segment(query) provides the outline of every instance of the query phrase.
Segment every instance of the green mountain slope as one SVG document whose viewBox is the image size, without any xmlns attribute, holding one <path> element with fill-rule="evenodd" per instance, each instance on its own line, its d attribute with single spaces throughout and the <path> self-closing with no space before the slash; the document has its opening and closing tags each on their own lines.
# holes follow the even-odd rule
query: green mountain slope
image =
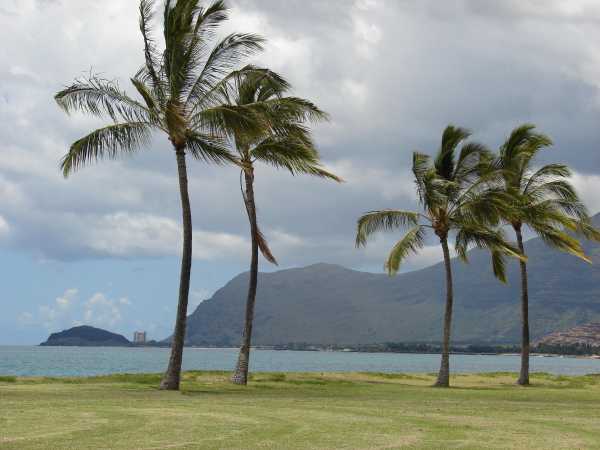
<svg viewBox="0 0 600 450">
<path fill-rule="evenodd" d="M 436 341 L 440 339 L 444 299 L 443 268 L 441 264 L 391 278 L 384 274 L 364 273 L 329 264 L 317 264 L 307 267 L 260 274 L 257 300 L 254 341 L 258 345 L 272 345 L 294 343 L 329 344 L 357 344 L 393 342 Z M 600 320 L 600 245 L 588 243 L 584 245 L 596 264 L 589 265 L 569 255 L 562 254 L 548 248 L 537 238 L 525 243 L 529 258 L 532 339 L 580 324 Z M 454 340 L 465 342 L 516 343 L 519 339 L 519 278 L 517 262 L 511 263 L 508 270 L 509 283 L 505 286 L 493 278 L 488 254 L 473 250 L 469 266 L 454 260 L 455 290 Z M 247 272 L 236 277 L 197 308 L 189 318 L 187 343 L 194 345 L 237 345 L 240 339 L 248 277 Z M 595 222 L 600 224 L 600 217 L 596 215 Z"/>
</svg>

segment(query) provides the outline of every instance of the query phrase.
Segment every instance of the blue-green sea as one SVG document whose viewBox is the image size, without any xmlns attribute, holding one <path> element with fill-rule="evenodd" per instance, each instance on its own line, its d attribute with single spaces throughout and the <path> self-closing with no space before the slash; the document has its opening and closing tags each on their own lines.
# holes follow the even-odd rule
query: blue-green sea
<svg viewBox="0 0 600 450">
<path fill-rule="evenodd" d="M 165 369 L 170 351 L 165 348 L 63 347 L 0 346 L 0 375 L 33 376 L 87 376 L 118 373 L 161 372 Z M 251 369 L 255 371 L 347 372 L 355 371 L 423 373 L 436 372 L 439 366 L 439 355 L 417 354 L 291 351 L 253 350 Z M 515 355 L 451 355 L 452 371 L 465 373 L 506 371 L 515 372 L 519 370 L 519 357 Z M 236 363 L 237 349 L 218 349 L 186 348 L 184 355 L 184 370 L 231 370 Z M 567 375 L 580 375 L 600 372 L 600 360 L 564 357 L 547 357 L 533 356 L 530 364 L 533 371 Z"/>
</svg>

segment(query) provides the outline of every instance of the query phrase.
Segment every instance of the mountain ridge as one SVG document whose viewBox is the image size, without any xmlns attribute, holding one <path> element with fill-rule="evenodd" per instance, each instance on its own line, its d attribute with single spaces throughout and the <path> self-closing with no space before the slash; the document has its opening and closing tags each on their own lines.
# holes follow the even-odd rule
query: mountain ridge
<svg viewBox="0 0 600 450">
<path fill-rule="evenodd" d="M 254 341 L 255 345 L 284 345 L 293 343 L 350 345 L 392 342 L 436 342 L 440 341 L 445 289 L 443 263 L 391 277 L 386 275 L 360 271 L 329 263 L 316 263 L 309 266 L 259 274 L 259 287 L 256 307 Z M 589 265 L 572 256 L 549 249 L 538 237 L 525 242 L 528 257 L 532 338 L 536 339 L 552 332 L 592 321 L 600 321 L 600 245 L 584 241 L 584 248 L 596 264 Z M 507 265 L 508 285 L 503 285 L 493 277 L 489 254 L 480 250 L 471 250 L 469 265 L 452 260 L 456 293 L 453 333 L 455 342 L 507 344 L 519 343 L 520 288 L 518 263 L 513 260 Z M 240 341 L 248 277 L 248 271 L 233 278 L 207 300 L 200 304 L 189 317 L 186 344 L 193 345 L 236 346 Z M 594 224 L 600 223 L 600 215 L 595 215 Z"/>
</svg>

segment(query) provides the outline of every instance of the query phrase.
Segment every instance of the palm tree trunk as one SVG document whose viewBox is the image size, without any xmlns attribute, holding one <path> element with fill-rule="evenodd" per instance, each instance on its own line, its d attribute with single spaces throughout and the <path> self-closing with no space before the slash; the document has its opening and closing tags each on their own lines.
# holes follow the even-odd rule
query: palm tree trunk
<svg viewBox="0 0 600 450">
<path fill-rule="evenodd" d="M 251 256 L 250 275 L 246 306 L 244 327 L 241 346 L 237 363 L 236 368 L 231 378 L 231 382 L 235 384 L 245 385 L 247 384 L 254 314 L 257 287 L 258 267 L 258 229 L 253 186 L 254 178 L 253 169 L 244 172 L 245 182 L 245 202 L 251 229 Z"/>
<path fill-rule="evenodd" d="M 521 280 L 521 303 L 522 333 L 521 356 L 521 362 L 520 375 L 517 383 L 520 385 L 525 386 L 529 385 L 530 334 L 529 332 L 528 305 L 528 282 L 526 261 L 520 260 Z M 517 236 L 518 248 L 524 256 L 524 247 L 521 226 L 516 226 L 514 228 Z"/>
<path fill-rule="evenodd" d="M 186 329 L 186 325 L 192 258 L 192 223 L 190 202 L 188 190 L 188 184 L 185 152 L 185 148 L 176 148 L 176 152 L 178 171 L 183 223 L 183 247 L 180 277 L 178 306 L 175 326 L 171 346 L 171 353 L 167 370 L 163 377 L 160 386 L 161 389 L 170 390 L 179 390 L 182 360 Z"/>
<path fill-rule="evenodd" d="M 449 365 L 450 343 L 451 328 L 453 304 L 453 288 L 452 273 L 450 255 L 446 236 L 440 239 L 443 250 L 446 278 L 446 302 L 444 319 L 443 338 L 441 362 L 439 373 L 435 386 L 440 387 L 449 387 Z"/>
</svg>

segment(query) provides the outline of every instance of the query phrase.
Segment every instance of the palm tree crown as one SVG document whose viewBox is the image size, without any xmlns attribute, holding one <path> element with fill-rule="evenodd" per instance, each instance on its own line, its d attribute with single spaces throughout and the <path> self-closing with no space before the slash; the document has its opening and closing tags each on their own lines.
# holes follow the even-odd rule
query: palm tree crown
<svg viewBox="0 0 600 450">
<path fill-rule="evenodd" d="M 307 124 L 328 119 L 327 114 L 308 100 L 287 95 L 291 87 L 289 83 L 279 75 L 267 69 L 247 66 L 222 86 L 221 94 L 224 107 L 231 106 L 244 109 L 244 113 L 253 117 L 249 122 L 261 124 L 250 132 L 247 127 L 232 126 L 228 129 L 229 141 L 242 174 L 249 176 L 254 180 L 254 166 L 257 161 L 278 169 L 282 168 L 288 170 L 292 175 L 307 174 L 340 182 L 340 178 L 324 169 L 321 164 L 320 157 Z M 276 260 L 270 251 L 262 233 L 259 232 L 259 248 L 267 260 L 276 264 Z M 247 203 L 246 193 L 242 187 L 242 195 Z"/>
<path fill-rule="evenodd" d="M 369 236 L 375 232 L 409 226 L 410 230 L 392 249 L 384 265 L 390 276 L 398 271 L 403 260 L 423 247 L 427 230 L 431 230 L 442 240 L 447 240 L 450 233 L 455 233 L 455 249 L 462 260 L 467 261 L 467 250 L 473 245 L 491 250 L 493 254 L 493 267 L 495 275 L 501 280 L 505 280 L 504 262 L 496 256 L 506 254 L 518 257 L 518 251 L 506 242 L 503 231 L 492 227 L 500 221 L 500 212 L 506 205 L 507 197 L 501 194 L 497 188 L 491 187 L 499 178 L 499 171 L 491 169 L 488 164 L 489 152 L 483 145 L 467 141 L 458 152 L 458 146 L 471 135 L 467 130 L 449 125 L 443 133 L 441 146 L 434 161 L 427 155 L 415 151 L 412 166 L 419 202 L 422 206 L 423 213 L 397 210 L 372 211 L 362 216 L 358 222 L 356 246 L 365 246 Z"/>
<path fill-rule="evenodd" d="M 206 8 L 199 5 L 199 0 L 167 0 L 164 9 L 164 50 L 160 53 L 152 36 L 151 22 L 153 18 L 154 4 L 153 0 L 141 0 L 140 5 L 140 28 L 144 43 L 145 63 L 130 81 L 140 98 L 133 98 L 120 88 L 117 82 L 109 81 L 93 75 L 86 79 L 78 80 L 55 96 L 56 101 L 67 113 L 76 110 L 98 116 L 108 116 L 113 123 L 97 130 L 75 142 L 61 163 L 65 176 L 86 163 L 102 158 L 116 158 L 122 153 L 129 153 L 142 148 L 150 140 L 153 129 L 166 133 L 175 148 L 186 149 L 194 158 L 219 163 L 233 160 L 232 156 L 221 143 L 220 137 L 228 127 L 252 129 L 256 125 L 248 122 L 249 115 L 240 114 L 239 107 L 219 105 L 219 87 L 235 74 L 241 60 L 262 48 L 263 38 L 253 34 L 231 34 L 211 47 L 210 43 L 215 37 L 215 30 L 227 17 L 227 9 L 223 1 L 216 1 Z"/>
<path fill-rule="evenodd" d="M 503 212 L 503 218 L 516 229 L 520 229 L 524 226 L 528 227 L 549 245 L 560 250 L 565 251 L 589 262 L 589 258 L 584 253 L 579 241 L 567 231 L 579 233 L 588 238 L 596 239 L 600 238 L 600 233 L 593 227 L 586 207 L 580 200 L 574 188 L 567 179 L 572 175 L 570 169 L 562 164 L 548 164 L 536 169 L 532 166 L 540 151 L 552 145 L 551 139 L 543 134 L 535 132 L 535 125 L 525 124 L 515 129 L 501 147 L 494 165 L 503 172 L 503 187 L 512 199 L 510 207 Z"/>
</svg>

